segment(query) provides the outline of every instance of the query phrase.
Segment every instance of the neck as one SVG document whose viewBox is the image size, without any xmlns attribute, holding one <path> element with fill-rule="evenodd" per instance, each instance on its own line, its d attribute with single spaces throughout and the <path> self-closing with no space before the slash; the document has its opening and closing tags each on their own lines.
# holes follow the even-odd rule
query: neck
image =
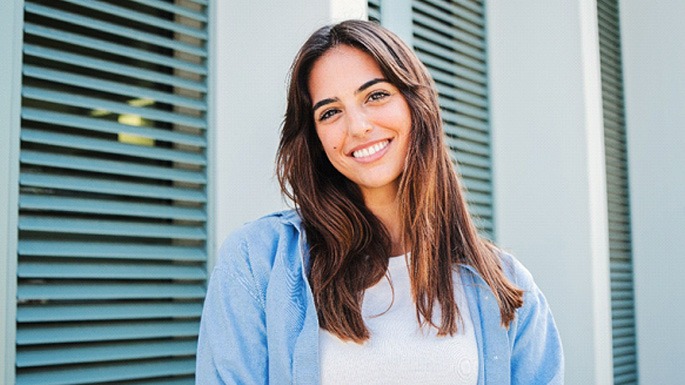
<svg viewBox="0 0 685 385">
<path fill-rule="evenodd" d="M 391 244 L 390 256 L 394 256 L 403 254 L 407 252 L 405 245 L 402 244 L 402 220 L 399 208 L 399 201 L 397 195 L 397 190 L 392 191 L 387 190 L 382 192 L 364 193 L 364 200 L 367 207 L 381 222 L 389 233 Z"/>
</svg>

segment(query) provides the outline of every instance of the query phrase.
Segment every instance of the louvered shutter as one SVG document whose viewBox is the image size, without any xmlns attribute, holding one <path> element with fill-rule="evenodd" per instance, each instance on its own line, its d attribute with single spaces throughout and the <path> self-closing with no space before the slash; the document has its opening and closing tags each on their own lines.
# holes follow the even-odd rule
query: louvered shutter
<svg viewBox="0 0 685 385">
<path fill-rule="evenodd" d="M 492 185 L 488 101 L 485 30 L 485 11 L 483 1 L 412 0 L 413 26 L 413 43 L 416 53 L 432 74 L 438 89 L 447 142 L 458 165 L 466 189 L 469 208 L 484 235 L 493 239 L 493 228 Z"/>
<path fill-rule="evenodd" d="M 16 384 L 192 384 L 197 331 L 205 289 L 207 249 L 207 2 L 202 0 L 152 0 L 116 1 L 78 0 L 51 1 L 26 0 L 25 8 L 20 166 L 20 193 L 17 283 Z"/>
<path fill-rule="evenodd" d="M 599 0 L 598 11 L 604 130 L 605 142 L 610 250 L 610 271 L 612 314 L 614 384 L 637 384 L 637 366 L 632 257 L 626 143 L 623 95 L 618 4 L 617 0 Z"/>
</svg>

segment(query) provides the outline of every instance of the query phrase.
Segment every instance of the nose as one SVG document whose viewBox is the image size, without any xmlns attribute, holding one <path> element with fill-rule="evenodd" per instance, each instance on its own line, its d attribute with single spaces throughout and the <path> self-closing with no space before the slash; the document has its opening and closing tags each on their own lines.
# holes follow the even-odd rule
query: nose
<svg viewBox="0 0 685 385">
<path fill-rule="evenodd" d="M 362 137 L 372 130 L 372 126 L 366 115 L 363 111 L 357 110 L 348 110 L 347 116 L 348 120 L 348 135 L 355 137 Z"/>
</svg>

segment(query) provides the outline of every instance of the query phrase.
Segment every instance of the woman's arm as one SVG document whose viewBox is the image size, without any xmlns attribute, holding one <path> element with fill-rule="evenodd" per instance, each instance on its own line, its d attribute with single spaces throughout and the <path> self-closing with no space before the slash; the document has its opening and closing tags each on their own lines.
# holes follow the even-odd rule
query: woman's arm
<svg viewBox="0 0 685 385">
<path fill-rule="evenodd" d="M 518 273 L 517 278 L 517 284 L 525 291 L 524 298 L 524 304 L 517 312 L 516 320 L 511 326 L 510 333 L 512 333 L 513 342 L 511 360 L 511 380 L 513 385 L 545 384 L 564 384 L 564 359 L 560 337 L 546 299 L 527 270 L 516 261 Z"/>
<path fill-rule="evenodd" d="M 561 343 L 557 329 L 545 298 L 537 286 L 532 286 L 524 296 L 524 305 L 518 313 L 517 330 L 513 346 L 511 363 L 512 367 L 512 384 L 564 384 L 564 361 Z"/>
</svg>

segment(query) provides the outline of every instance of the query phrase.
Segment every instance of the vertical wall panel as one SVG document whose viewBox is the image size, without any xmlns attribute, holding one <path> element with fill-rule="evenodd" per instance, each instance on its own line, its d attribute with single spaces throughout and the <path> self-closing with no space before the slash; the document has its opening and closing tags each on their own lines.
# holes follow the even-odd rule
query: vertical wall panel
<svg viewBox="0 0 685 385">
<path fill-rule="evenodd" d="M 628 178 L 622 70 L 618 4 L 618 0 L 599 0 L 598 5 L 598 14 L 600 41 L 600 51 L 605 142 L 609 229 L 613 346 L 614 384 L 638 384 L 634 304 L 633 273 L 629 202 Z"/>
<path fill-rule="evenodd" d="M 207 7 L 197 2 L 152 0 L 121 2 L 82 0 L 49 1 L 33 0 L 25 2 L 18 238 L 16 384 L 193 383 L 197 329 L 205 291 L 207 246 Z"/>
</svg>

